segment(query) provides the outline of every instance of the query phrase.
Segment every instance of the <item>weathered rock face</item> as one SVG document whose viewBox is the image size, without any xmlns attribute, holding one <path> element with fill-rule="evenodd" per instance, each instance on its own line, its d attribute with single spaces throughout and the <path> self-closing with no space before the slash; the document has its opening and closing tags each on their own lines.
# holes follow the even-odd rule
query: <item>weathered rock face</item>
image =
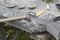
<svg viewBox="0 0 60 40">
<path fill-rule="evenodd" d="M 41 10 L 41 9 L 45 9 L 46 11 L 44 14 L 36 18 L 36 17 L 32 17 L 30 22 L 26 21 L 25 19 L 24 21 L 22 20 L 22 21 L 21 20 L 16 20 L 17 21 L 9 22 L 10 24 L 12 24 L 12 25 L 16 25 L 16 27 L 22 29 L 22 30 L 28 31 L 28 32 L 37 32 L 38 30 L 39 32 L 44 32 L 44 31 L 47 31 L 53 34 L 53 35 L 58 38 L 58 34 L 60 36 L 59 33 L 60 33 L 60 25 L 57 22 L 53 22 L 53 18 L 55 18 L 56 16 L 60 16 L 60 12 L 59 13 L 54 3 L 51 3 L 49 4 L 51 8 L 50 8 L 50 10 L 48 10 L 46 9 L 46 5 L 48 5 L 46 3 L 41 1 L 41 0 L 0 0 L 0 14 L 2 16 L 10 18 L 8 17 L 23 16 L 23 15 L 27 15 L 29 12 L 33 12 L 35 13 Z M 25 6 L 25 8 L 24 9 L 18 9 L 24 7 L 24 5 L 29 5 L 30 8 L 35 6 L 36 3 L 36 8 L 35 9 L 30 9 L 27 6 Z M 35 3 L 33 4 L 34 6 L 29 5 L 29 3 Z M 12 7 L 12 9 L 7 7 Z M 50 15 L 51 13 L 52 15 Z M 14 7 L 14 6 L 16 6 Z M 49 15 L 50 15 L 50 16 Z M 52 21 L 51 21 L 52 20 Z M 23 22 L 22 21 L 23 21 Z M 52 26 L 53 25 L 53 26 Z"/>
<path fill-rule="evenodd" d="M 30 11 L 32 11 L 32 10 L 29 9 L 29 8 L 36 8 L 37 4 L 39 0 L 22 0 L 22 1 L 21 0 L 0 0 L 0 6 L 1 8 L 0 8 L 0 15 L 2 14 L 3 16 L 6 16 L 6 17 L 12 17 L 14 15 L 15 16 L 17 15 L 17 16 L 24 15 Z M 36 3 L 37 2 L 37 3 Z M 29 5 L 29 6 L 28 6 Z M 40 10 L 40 9 L 39 10 Z M 33 11 L 34 11 L 34 10 Z"/>
<path fill-rule="evenodd" d="M 60 3 L 60 0 L 55 0 L 55 3 Z"/>
<path fill-rule="evenodd" d="M 18 0 L 5 0 L 3 1 L 5 5 L 5 6 L 9 7 L 13 7 L 17 5 L 18 5 Z"/>
<path fill-rule="evenodd" d="M 60 9 L 60 0 L 56 0 L 55 3 L 57 8 Z"/>
<path fill-rule="evenodd" d="M 21 0 L 23 1 L 19 0 L 0 0 L 1 2 L 4 1 L 2 2 L 6 5 L 5 6 L 9 7 L 18 6 L 16 5 L 20 5 L 23 4 L 21 5 L 26 4 L 30 2 L 34 2 L 38 0 Z"/>
<path fill-rule="evenodd" d="M 37 0 L 21 0 L 23 1 L 19 0 L 3 0 L 3 4 L 5 5 L 0 5 L 1 9 L 0 7 L 0 15 L 7 17 L 9 17 L 22 16 L 28 14 L 28 13 L 33 11 L 34 13 L 39 10 L 40 10 L 40 7 L 36 7 L 38 8 L 31 10 L 33 9 L 28 9 L 34 7 L 34 9 L 36 5 L 39 5 L 37 4 L 41 2 Z M 24 30 L 24 29 L 30 32 L 38 31 L 43 32 L 41 31 L 45 31 L 45 25 L 43 21 L 41 19 L 42 25 L 39 20 L 41 20 L 37 18 L 33 18 L 32 17 L 31 22 L 25 21 L 21 22 L 21 20 L 11 23 L 12 24 L 18 26 L 18 28 L 20 28 Z M 17 9 L 19 8 L 23 8 L 24 6 L 25 4 L 25 8 L 23 9 Z M 10 7 L 14 7 L 15 6 L 17 7 L 10 9 L 12 8 L 7 8 Z M 2 1 L 1 0 L 1 2 L 2 2 Z M 28 5 L 29 5 L 29 6 L 28 7 Z M 37 22 L 36 23 L 36 21 L 37 21 Z M 41 25 L 41 26 L 40 27 L 40 25 Z M 41 29 L 41 30 L 40 31 L 40 29 Z"/>
<path fill-rule="evenodd" d="M 23 16 L 23 15 L 27 15 L 29 12 L 33 12 L 35 13 L 41 10 L 40 10 L 43 7 L 46 10 L 45 7 L 46 4 L 42 2 L 40 0 L 3 0 L 3 1 L 1 1 L 4 5 L 0 5 L 0 15 L 10 18 L 8 17 Z M 46 20 L 49 21 L 52 17 L 50 17 L 51 15 L 49 16 L 49 15 L 47 16 L 47 14 L 42 15 L 39 17 L 38 18 L 35 18 L 33 17 L 31 18 L 31 22 L 29 22 L 25 20 L 25 21 L 21 22 L 21 20 L 18 21 L 18 20 L 10 24 L 12 24 L 18 26 L 18 28 L 25 30 L 24 29 L 30 32 L 34 32 L 34 31 L 40 31 L 40 32 L 43 32 L 46 31 L 45 26 L 47 26 L 45 25 Z M 11 9 L 11 8 L 8 8 L 8 7 L 14 7 L 14 6 L 17 6 L 14 8 Z M 23 7 L 26 7 L 24 9 L 18 9 L 18 8 L 23 8 Z M 35 9 L 28 9 L 34 7 Z M 44 15 L 46 15 L 46 17 Z M 36 5 L 36 8 L 35 8 Z M 25 6 L 24 6 L 25 5 Z M 33 6 L 32 6 L 33 5 Z M 27 7 L 28 6 L 28 7 Z M 49 17 L 49 18 L 48 18 Z"/>
</svg>

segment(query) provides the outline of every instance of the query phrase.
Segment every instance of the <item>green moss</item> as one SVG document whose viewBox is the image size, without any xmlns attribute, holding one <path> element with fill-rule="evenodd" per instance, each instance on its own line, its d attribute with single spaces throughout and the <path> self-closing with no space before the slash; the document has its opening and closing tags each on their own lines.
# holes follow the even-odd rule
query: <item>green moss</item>
<svg viewBox="0 0 60 40">
<path fill-rule="evenodd" d="M 17 35 L 16 40 L 33 40 L 29 37 L 29 33 L 25 31 L 21 30 L 15 30 L 14 32 L 10 34 L 9 39 L 9 40 L 13 40 L 16 35 Z"/>
<path fill-rule="evenodd" d="M 49 3 L 55 1 L 53 0 L 44 0 L 44 1 Z"/>
</svg>

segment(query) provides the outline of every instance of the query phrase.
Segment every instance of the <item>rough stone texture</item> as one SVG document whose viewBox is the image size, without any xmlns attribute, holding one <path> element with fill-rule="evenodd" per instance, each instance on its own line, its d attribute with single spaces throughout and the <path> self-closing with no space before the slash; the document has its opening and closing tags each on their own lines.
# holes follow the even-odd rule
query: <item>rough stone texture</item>
<svg viewBox="0 0 60 40">
<path fill-rule="evenodd" d="M 32 21 L 30 22 L 25 22 L 21 23 L 21 21 L 19 21 L 19 20 L 12 23 L 13 24 L 17 26 L 19 27 L 17 28 L 26 29 L 24 30 L 29 30 L 31 32 L 38 31 L 42 32 L 43 30 L 43 32 L 47 30 L 45 30 L 45 25 L 46 21 L 48 21 L 53 18 L 54 18 L 54 15 L 57 16 L 60 14 L 60 12 L 58 12 L 57 8 L 56 8 L 54 3 L 50 3 L 49 6 L 50 4 L 50 10 L 47 10 L 46 7 L 47 3 L 44 2 L 40 0 L 24 0 L 20 1 L 22 0 L 19 0 L 15 1 L 17 0 L 12 0 L 12 3 L 11 0 L 8 0 L 8 1 L 7 0 L 4 0 L 0 2 L 0 15 L 4 16 L 5 17 L 10 17 L 21 16 L 26 15 L 30 12 L 34 12 L 35 13 L 41 10 L 42 9 L 46 10 L 46 12 L 42 15 L 37 18 L 31 18 Z M 18 9 L 17 6 L 20 5 L 24 5 L 22 4 L 29 5 L 29 3 L 34 3 L 38 6 L 34 9 L 29 9 L 26 5 L 26 8 L 22 9 Z M 7 5 L 12 6 L 10 5 L 15 5 L 16 3 L 16 7 L 11 9 L 6 7 L 6 6 Z M 43 26 L 44 27 L 38 25 L 41 25 L 42 22 Z M 7 3 L 7 4 L 5 4 L 5 1 L 6 1 L 8 2 Z M 23 23 L 27 24 L 25 25 L 25 27 Z M 19 25 L 21 24 L 24 26 Z M 17 3 L 18 3 L 18 4 L 17 5 Z M 58 13 L 58 14 L 57 15 L 57 13 Z M 48 19 L 48 17 L 49 17 L 49 18 Z M 33 25 L 33 26 L 32 27 L 32 25 Z"/>
<path fill-rule="evenodd" d="M 45 10 L 45 13 L 42 15 L 36 18 L 34 17 L 31 18 L 31 22 L 29 22 L 25 20 L 16 20 L 17 21 L 9 22 L 11 24 L 15 25 L 15 27 L 22 29 L 22 30 L 25 30 L 29 32 L 36 32 L 39 31 L 39 32 L 44 32 L 44 31 L 47 31 L 51 33 L 58 39 L 59 39 L 58 36 L 60 34 L 60 31 L 59 30 L 60 30 L 60 25 L 58 23 L 55 22 L 52 22 L 54 17 L 55 18 L 55 17 L 60 16 L 60 10 L 59 10 L 56 8 L 56 5 L 54 3 L 49 3 L 50 6 L 50 10 L 47 10 L 46 6 L 47 6 L 47 3 L 44 2 L 40 0 L 23 0 L 21 1 L 21 0 L 18 0 L 16 1 L 16 0 L 13 0 L 13 2 L 11 3 L 10 0 L 8 0 L 8 4 L 5 4 L 4 0 L 3 0 L 3 2 L 2 1 L 0 1 L 0 15 L 2 15 L 2 16 L 10 18 L 8 17 L 23 16 L 23 15 L 27 15 L 29 12 L 33 12 L 35 13 L 41 10 L 41 9 L 44 9 Z M 35 9 L 30 9 L 26 6 L 26 8 L 23 9 L 19 9 L 17 8 L 19 5 L 23 5 L 24 4 L 24 5 L 29 5 L 29 3 L 35 3 L 37 6 Z M 13 7 L 13 8 L 9 8 L 6 5 L 9 5 L 11 7 L 11 6 L 15 6 L 16 5 L 16 7 Z M 46 24 L 48 25 L 46 26 Z M 15 1 L 15 2 L 14 1 Z M 51 20 L 52 20 L 52 21 Z M 57 25 L 56 25 L 57 24 Z M 57 27 L 58 26 L 58 27 Z"/>
<path fill-rule="evenodd" d="M 48 40 L 52 35 L 50 33 L 44 32 L 45 33 L 34 34 L 30 34 L 30 37 L 35 40 Z"/>
<path fill-rule="evenodd" d="M 8 17 L 9 18 L 9 17 L 15 17 L 15 16 L 23 16 L 23 15 L 27 15 L 29 12 L 33 12 L 35 13 L 43 9 L 46 10 L 45 13 L 37 18 L 35 18 L 33 17 L 33 18 L 31 18 L 31 22 L 28 22 L 24 20 L 23 22 L 20 21 L 18 20 L 10 23 L 16 25 L 19 28 L 23 29 L 23 30 L 26 30 L 30 32 L 34 32 L 34 31 L 40 31 L 40 32 L 43 32 L 46 31 L 46 28 L 45 27 L 46 27 L 46 24 L 45 24 L 46 22 L 55 17 L 55 16 L 58 16 L 60 14 L 60 12 L 58 12 L 57 8 L 55 7 L 55 4 L 52 3 L 49 4 L 50 5 L 50 10 L 48 10 L 46 9 L 46 5 L 48 4 L 40 0 L 23 0 L 21 1 L 21 0 L 17 0 L 17 1 L 16 0 L 12 0 L 12 3 L 11 3 L 11 0 L 8 0 L 8 1 L 7 0 L 0 1 L 0 15 L 4 16 L 4 17 Z M 23 9 L 19 9 L 17 8 L 19 5 L 22 5 L 25 4 L 25 5 L 29 5 L 29 3 L 35 3 L 37 6 L 35 9 L 30 9 L 26 6 L 26 8 Z M 6 5 L 12 6 L 11 5 L 15 5 L 16 4 L 16 7 L 15 8 L 7 8 L 7 6 Z M 8 4 L 5 4 L 5 1 L 7 1 Z M 59 13 L 57 14 L 57 13 Z M 54 16 L 54 15 L 56 15 Z M 18 4 L 17 3 L 18 3 Z M 49 18 L 48 18 L 49 17 Z M 41 25 L 41 26 L 40 26 Z"/>
</svg>

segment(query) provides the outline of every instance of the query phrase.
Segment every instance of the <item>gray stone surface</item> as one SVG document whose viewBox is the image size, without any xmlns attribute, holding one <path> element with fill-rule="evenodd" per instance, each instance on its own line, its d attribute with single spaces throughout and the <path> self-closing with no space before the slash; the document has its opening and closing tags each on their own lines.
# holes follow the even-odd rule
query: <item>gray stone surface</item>
<svg viewBox="0 0 60 40">
<path fill-rule="evenodd" d="M 34 34 L 33 33 L 29 35 L 30 37 L 31 38 L 35 40 L 48 40 L 52 35 L 50 33 L 46 32 L 42 33 Z"/>
<path fill-rule="evenodd" d="M 23 15 L 27 15 L 29 12 L 34 12 L 35 13 L 43 9 L 45 10 L 45 13 L 38 17 L 36 18 L 34 17 L 31 18 L 31 22 L 29 22 L 25 20 L 16 20 L 17 21 L 9 22 L 9 24 L 15 25 L 15 27 L 20 28 L 21 29 L 32 33 L 32 32 L 38 32 L 39 31 L 39 32 L 44 32 L 44 31 L 47 31 L 49 32 L 52 34 L 57 38 L 57 40 L 60 38 L 60 35 L 59 34 L 60 34 L 60 24 L 53 22 L 53 18 L 57 17 L 57 16 L 60 16 L 60 10 L 59 10 L 56 8 L 55 2 L 54 3 L 49 3 L 50 6 L 50 10 L 47 10 L 46 6 L 47 7 L 48 3 L 46 3 L 40 0 L 12 0 L 12 1 L 8 0 L 7 4 L 6 3 L 5 0 L 2 0 L 0 1 L 0 15 L 9 18 L 9 17 L 15 17 L 15 16 L 23 16 Z M 27 6 L 27 5 L 29 5 L 29 3 L 33 3 L 37 5 L 35 9 L 29 9 Z M 21 6 L 21 5 L 26 5 L 26 7 L 23 9 L 19 9 L 18 6 Z M 17 6 L 12 8 L 9 8 L 7 6 L 12 7 L 12 6 Z M 12 1 L 13 1 L 13 2 Z M 15 2 L 14 2 L 15 1 Z M 11 2 L 12 2 L 12 3 Z M 58 37 L 59 36 L 59 37 Z"/>
</svg>

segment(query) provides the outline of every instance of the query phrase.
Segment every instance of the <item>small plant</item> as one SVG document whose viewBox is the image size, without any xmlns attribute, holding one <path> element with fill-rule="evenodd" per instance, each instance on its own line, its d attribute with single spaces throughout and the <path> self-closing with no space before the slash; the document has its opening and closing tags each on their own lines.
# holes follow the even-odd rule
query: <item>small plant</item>
<svg viewBox="0 0 60 40">
<path fill-rule="evenodd" d="M 53 0 L 43 0 L 48 3 L 55 1 Z"/>
</svg>

